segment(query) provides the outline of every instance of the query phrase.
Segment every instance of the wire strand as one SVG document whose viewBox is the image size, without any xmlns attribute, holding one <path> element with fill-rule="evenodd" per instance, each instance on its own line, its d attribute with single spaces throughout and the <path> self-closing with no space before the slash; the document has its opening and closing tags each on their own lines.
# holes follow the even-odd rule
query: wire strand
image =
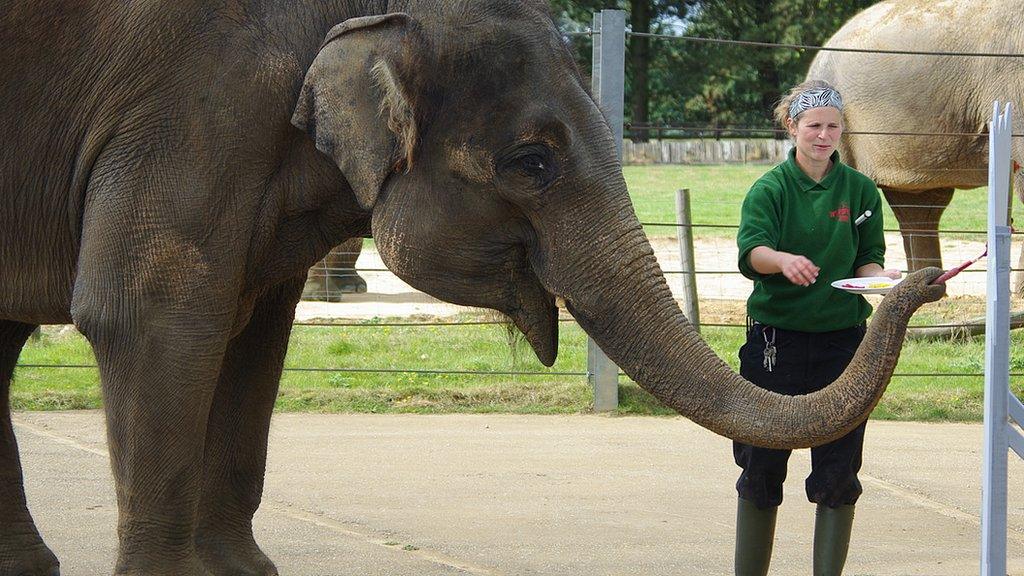
<svg viewBox="0 0 1024 576">
<path fill-rule="evenodd" d="M 285 367 L 285 372 L 365 373 L 442 375 L 445 374 L 493 376 L 576 376 L 580 377 L 589 376 L 590 372 L 566 371 L 562 372 L 522 371 L 480 371 L 397 369 L 371 369 L 341 368 Z M 895 372 L 891 377 L 983 377 L 985 373 L 958 373 L 946 372 L 942 373 L 910 372 L 903 373 Z M 97 365 L 80 365 L 18 364 L 17 368 L 84 369 L 98 369 Z M 1024 376 L 1024 372 L 1010 372 L 1011 377 Z M 619 376 L 627 376 L 620 371 Z"/>
<path fill-rule="evenodd" d="M 648 131 L 669 130 L 724 133 L 729 132 L 787 134 L 786 130 L 775 128 L 756 128 L 752 127 L 728 128 L 711 126 L 677 127 L 670 125 L 664 125 L 632 123 L 625 123 L 623 127 L 629 130 L 644 130 Z M 975 133 L 971 132 L 910 132 L 888 131 L 859 131 L 852 130 L 843 132 L 844 135 L 873 136 L 924 137 L 949 137 L 988 138 L 988 132 Z M 1011 134 L 1011 137 L 1018 138 L 1024 137 L 1024 133 Z"/>
<path fill-rule="evenodd" d="M 626 31 L 626 36 L 633 36 L 707 43 L 775 48 L 780 48 L 800 50 L 875 54 L 956 57 L 1016 58 L 1024 58 L 1024 54 L 1010 53 L 960 52 L 899 50 L 857 48 L 831 47 L 795 44 L 723 39 L 691 36 L 679 36 L 667 34 L 630 32 Z"/>
</svg>

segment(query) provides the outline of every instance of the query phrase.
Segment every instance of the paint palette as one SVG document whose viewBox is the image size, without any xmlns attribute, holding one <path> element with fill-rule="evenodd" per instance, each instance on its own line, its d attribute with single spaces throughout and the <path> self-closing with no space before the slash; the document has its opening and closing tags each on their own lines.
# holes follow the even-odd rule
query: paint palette
<svg viewBox="0 0 1024 576">
<path fill-rule="evenodd" d="M 831 285 L 835 288 L 858 294 L 885 294 L 899 283 L 902 279 L 894 279 L 886 277 L 859 277 L 857 278 L 850 278 L 834 281 Z"/>
</svg>

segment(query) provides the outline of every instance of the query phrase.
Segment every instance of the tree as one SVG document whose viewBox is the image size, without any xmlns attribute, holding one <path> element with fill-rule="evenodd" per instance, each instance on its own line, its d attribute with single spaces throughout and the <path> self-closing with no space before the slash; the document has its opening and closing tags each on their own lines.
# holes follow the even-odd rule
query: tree
<svg viewBox="0 0 1024 576">
<path fill-rule="evenodd" d="M 685 107 L 688 118 L 721 125 L 736 124 L 753 127 L 771 127 L 774 104 L 784 91 L 803 79 L 817 51 L 713 44 L 706 44 L 696 48 L 706 67 L 701 92 L 687 101 Z M 876 0 L 847 0 L 843 2 L 831 2 L 824 0 L 702 0 L 699 7 L 692 15 L 687 34 L 701 37 L 814 46 L 820 46 L 849 18 Z"/>
<path fill-rule="evenodd" d="M 593 13 L 605 9 L 620 9 L 626 11 L 629 23 L 628 30 L 634 32 L 655 33 L 663 31 L 666 22 L 681 21 L 686 17 L 690 8 L 699 0 L 552 0 L 553 13 L 564 24 L 563 28 L 579 28 L 583 22 L 590 23 Z M 639 36 L 628 36 L 626 74 L 627 88 L 626 93 L 627 121 L 640 124 L 650 121 L 651 85 L 650 69 L 659 51 L 659 44 L 652 43 L 651 38 Z M 633 130 L 633 139 L 637 141 L 647 141 L 648 130 Z M 579 51 L 591 44 L 582 42 L 577 45 Z M 590 66 L 589 52 L 581 63 Z"/>
<path fill-rule="evenodd" d="M 744 127 L 771 129 L 774 103 L 786 89 L 802 80 L 815 54 L 812 50 L 744 46 L 631 36 L 628 41 L 626 73 L 626 121 L 635 125 L 658 123 Z M 593 13 L 602 9 L 621 9 L 627 12 L 629 30 L 720 39 L 820 46 L 851 16 L 875 2 L 870 0 L 638 0 L 551 0 L 552 11 L 564 31 L 579 31 L 590 29 Z M 590 71 L 592 45 L 589 38 L 573 36 L 572 41 L 582 70 Z M 630 131 L 633 140 L 646 140 L 647 130 L 635 128 Z"/>
</svg>

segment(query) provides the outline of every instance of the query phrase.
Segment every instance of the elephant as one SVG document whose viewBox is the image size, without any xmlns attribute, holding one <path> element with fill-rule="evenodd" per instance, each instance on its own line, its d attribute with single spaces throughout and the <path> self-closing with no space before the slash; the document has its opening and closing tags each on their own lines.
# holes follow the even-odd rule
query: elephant
<svg viewBox="0 0 1024 576">
<path fill-rule="evenodd" d="M 361 252 L 363 239 L 358 237 L 346 240 L 332 250 L 322 259 L 309 269 L 301 297 L 302 300 L 337 302 L 341 300 L 343 294 L 362 293 L 367 292 L 367 282 L 355 271 L 355 264 Z"/>
<path fill-rule="evenodd" d="M 556 360 L 559 305 L 563 305 L 612 360 L 661 401 L 710 430 L 749 443 L 780 447 L 810 446 L 842 435 L 866 418 L 889 382 L 913 310 L 946 293 L 936 268 L 909 277 L 882 302 L 850 369 L 823 391 L 798 398 L 769 393 L 738 377 L 702 340 L 677 306 L 631 205 L 611 131 L 553 21 L 546 0 L 292 0 L 239 0 L 228 2 L 11 0 L 0 15 L 4 106 L 0 126 L 9 143 L 0 155 L 0 576 L 59 574 L 59 561 L 41 537 L 28 510 L 9 402 L 12 373 L 22 346 L 36 325 L 73 323 L 95 351 L 118 507 L 117 575 L 274 575 L 278 571 L 253 538 L 252 519 L 262 495 L 270 421 L 295 311 L 309 267 L 344 240 L 372 234 L 385 266 L 412 286 L 451 303 L 496 309 L 508 316 L 545 366 Z"/>
<path fill-rule="evenodd" d="M 988 140 L 987 127 L 996 100 L 1020 105 L 1024 100 L 1024 77 L 1014 61 L 1007 58 L 884 54 L 820 51 L 811 64 L 806 78 L 826 80 L 844 96 L 847 131 L 839 150 L 845 161 L 874 180 L 882 190 L 899 223 L 910 270 L 942 265 L 937 228 L 942 214 L 951 201 L 954 189 L 970 189 L 987 185 Z M 960 0 L 937 3 L 884 0 L 851 17 L 826 43 L 825 47 L 940 52 L 1018 54 L 1024 51 L 1024 39 L 1019 32 L 1024 26 L 1024 10 L 1016 0 L 997 0 L 982 3 Z M 895 133 L 948 133 L 954 136 L 921 136 L 850 134 L 857 131 Z M 1012 152 L 1014 158 L 1022 158 L 1024 142 L 1015 137 Z M 1024 192 L 1024 175 L 1017 173 L 1014 183 L 1016 190 Z M 1014 119 L 1014 133 L 1024 127 L 1020 113 Z M 1024 278 L 1018 274 L 1014 283 L 1019 294 Z M 1019 266 L 1024 269 L 1024 251 Z"/>
</svg>

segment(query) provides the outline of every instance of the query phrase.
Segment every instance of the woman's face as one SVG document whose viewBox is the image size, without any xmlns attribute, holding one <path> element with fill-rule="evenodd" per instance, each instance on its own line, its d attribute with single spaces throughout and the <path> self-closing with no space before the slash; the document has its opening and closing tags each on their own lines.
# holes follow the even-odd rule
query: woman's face
<svg viewBox="0 0 1024 576">
<path fill-rule="evenodd" d="M 799 119 L 795 122 L 790 118 L 787 123 L 790 135 L 793 137 L 798 153 L 805 159 L 815 163 L 827 162 L 837 145 L 843 130 L 842 116 L 840 111 L 832 107 L 810 108 L 799 115 Z"/>
</svg>

